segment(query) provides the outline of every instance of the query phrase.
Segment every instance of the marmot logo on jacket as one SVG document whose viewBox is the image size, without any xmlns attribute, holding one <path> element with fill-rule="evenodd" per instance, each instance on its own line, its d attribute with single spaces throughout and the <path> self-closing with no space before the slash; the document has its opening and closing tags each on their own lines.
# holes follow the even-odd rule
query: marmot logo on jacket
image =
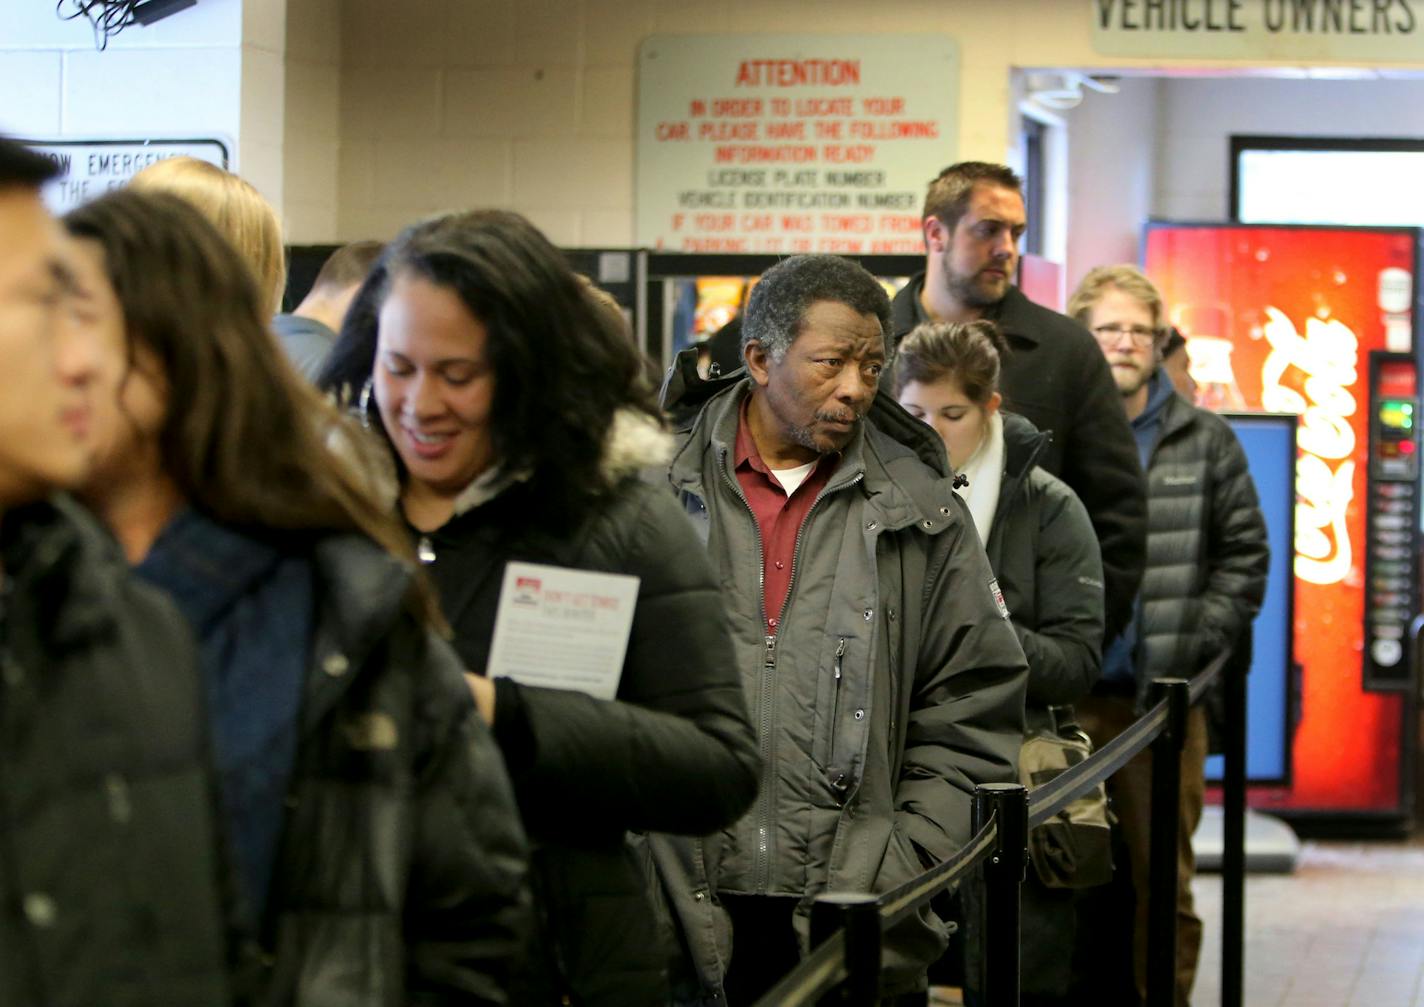
<svg viewBox="0 0 1424 1007">
<path fill-rule="evenodd" d="M 1002 617 L 1006 620 L 1010 620 L 1010 613 L 1005 601 L 1003 593 L 996 578 L 989 580 L 989 588 L 999 611 Z"/>
</svg>

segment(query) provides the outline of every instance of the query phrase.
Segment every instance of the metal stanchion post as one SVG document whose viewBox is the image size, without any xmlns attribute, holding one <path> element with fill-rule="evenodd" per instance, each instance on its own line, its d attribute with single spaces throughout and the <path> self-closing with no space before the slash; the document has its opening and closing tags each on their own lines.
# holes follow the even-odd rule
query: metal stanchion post
<svg viewBox="0 0 1424 1007">
<path fill-rule="evenodd" d="M 994 853 L 984 865 L 982 994 L 985 1007 L 1018 1007 L 1020 992 L 1020 889 L 1024 880 L 1027 855 L 1027 789 L 1018 784 L 981 784 L 975 789 L 971 832 L 976 835 L 993 818 L 997 823 L 997 841 Z"/>
<path fill-rule="evenodd" d="M 1176 926 L 1178 871 L 1178 834 L 1180 818 L 1181 753 L 1184 745 L 1190 698 L 1190 684 L 1184 679 L 1159 679 L 1152 682 L 1152 705 L 1164 698 L 1168 701 L 1168 715 L 1165 729 L 1152 744 L 1151 812 L 1147 970 L 1147 1007 L 1173 1007 L 1176 976 Z"/>
<path fill-rule="evenodd" d="M 1225 717 L 1223 801 L 1224 805 L 1221 994 L 1223 1007 L 1243 1007 L 1244 909 L 1246 774 L 1247 669 L 1229 662 L 1223 672 Z"/>
<path fill-rule="evenodd" d="M 817 897 L 812 907 L 810 934 L 813 949 L 840 930 L 844 931 L 847 979 L 840 989 L 822 998 L 824 1004 L 848 1004 L 854 1007 L 874 1007 L 879 997 L 879 977 L 881 961 L 881 931 L 878 901 L 874 895 L 855 893 L 826 893 Z"/>
</svg>

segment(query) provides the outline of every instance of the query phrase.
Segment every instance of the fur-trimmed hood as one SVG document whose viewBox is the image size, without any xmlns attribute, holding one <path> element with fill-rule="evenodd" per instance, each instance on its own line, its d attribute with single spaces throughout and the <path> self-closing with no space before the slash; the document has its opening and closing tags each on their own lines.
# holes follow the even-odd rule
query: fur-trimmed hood
<svg viewBox="0 0 1424 1007">
<path fill-rule="evenodd" d="M 604 437 L 601 471 L 611 484 L 649 469 L 667 465 L 673 454 L 674 438 L 657 419 L 633 408 L 622 408 L 616 413 Z M 366 488 L 389 509 L 394 510 L 399 501 L 400 485 L 394 450 L 384 438 L 362 430 L 353 422 L 333 427 L 327 439 L 328 448 L 357 472 Z M 462 514 L 486 502 L 514 484 L 528 480 L 531 473 L 524 471 L 510 472 L 497 466 L 478 477 L 456 498 L 454 514 Z"/>
</svg>

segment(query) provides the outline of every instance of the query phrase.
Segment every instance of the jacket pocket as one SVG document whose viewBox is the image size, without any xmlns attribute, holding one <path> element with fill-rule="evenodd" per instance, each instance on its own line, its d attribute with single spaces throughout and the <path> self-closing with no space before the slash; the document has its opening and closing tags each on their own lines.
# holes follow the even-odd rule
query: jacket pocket
<svg viewBox="0 0 1424 1007">
<path fill-rule="evenodd" d="M 836 758 L 836 741 L 838 730 L 841 700 L 843 689 L 843 665 L 846 648 L 846 641 L 844 637 L 839 637 L 833 659 L 832 683 L 833 693 L 829 729 L 827 768 L 834 767 Z"/>
<path fill-rule="evenodd" d="M 810 752 L 813 763 L 823 773 L 831 767 L 834 754 L 836 721 L 845 670 L 846 638 L 828 633 L 820 649 L 815 667 L 815 692 L 809 705 Z"/>
</svg>

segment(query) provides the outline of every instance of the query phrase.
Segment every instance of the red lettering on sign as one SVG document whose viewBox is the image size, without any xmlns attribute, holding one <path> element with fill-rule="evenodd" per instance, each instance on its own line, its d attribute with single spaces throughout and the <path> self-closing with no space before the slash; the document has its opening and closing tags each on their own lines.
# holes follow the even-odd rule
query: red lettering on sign
<svg viewBox="0 0 1424 1007">
<path fill-rule="evenodd" d="M 867 115 L 897 115 L 903 113 L 905 103 L 903 97 L 895 97 L 891 98 L 867 98 L 862 100 L 862 108 Z"/>
<path fill-rule="evenodd" d="M 844 86 L 860 84 L 860 61 L 844 59 L 754 59 L 740 61 L 735 82 L 736 86 L 764 87 L 787 87 L 807 85 L 828 86 Z"/>
</svg>

